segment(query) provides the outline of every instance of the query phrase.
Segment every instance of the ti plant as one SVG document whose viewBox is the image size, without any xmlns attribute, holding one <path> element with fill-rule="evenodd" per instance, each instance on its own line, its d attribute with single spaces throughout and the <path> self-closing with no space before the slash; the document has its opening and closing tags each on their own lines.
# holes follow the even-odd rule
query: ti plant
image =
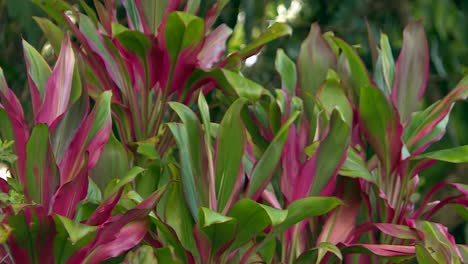
<svg viewBox="0 0 468 264">
<path fill-rule="evenodd" d="M 225 24 L 212 28 L 227 1 L 197 1 L 109 0 L 73 6 L 64 1 L 34 0 L 53 19 L 35 18 L 57 55 L 54 68 L 27 42 L 23 42 L 33 112 L 31 121 L 27 121 L 20 102 L 7 85 L 0 70 L 0 159 L 8 162 L 12 176 L 8 181 L 0 179 L 0 260 L 9 263 L 387 263 L 464 263 L 468 248 L 457 244 L 445 226 L 431 219 L 442 206 L 451 205 L 465 218 L 468 200 L 466 185 L 440 182 L 421 200 L 414 200 L 421 172 L 438 160 L 459 163 L 468 161 L 468 146 L 428 152 L 428 148 L 444 135 L 453 103 L 468 97 L 468 77 L 464 78 L 448 95 L 425 109 L 419 110 L 427 83 L 429 67 L 428 45 L 421 22 L 410 23 L 405 30 L 403 45 L 396 63 L 386 34 L 381 34 L 379 47 L 373 47 L 375 57 L 372 78 L 354 48 L 329 32 L 322 35 L 319 25 L 313 24 L 295 64 L 282 50 L 278 51 L 275 63 L 281 82 L 276 90 L 269 90 L 242 76 L 242 62 L 270 41 L 291 33 L 287 25 L 274 23 L 255 40 L 241 49 L 228 53 L 225 45 L 232 31 Z M 434 194 L 443 188 L 456 190 L 449 196 L 434 201 Z"/>
</svg>

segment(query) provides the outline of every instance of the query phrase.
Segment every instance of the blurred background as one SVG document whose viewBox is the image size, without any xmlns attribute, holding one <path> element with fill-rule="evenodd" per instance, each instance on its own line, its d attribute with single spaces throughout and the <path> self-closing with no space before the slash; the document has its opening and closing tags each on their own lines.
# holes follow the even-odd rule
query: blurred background
<svg viewBox="0 0 468 264">
<path fill-rule="evenodd" d="M 368 41 L 367 21 L 371 32 L 378 41 L 380 32 L 386 33 L 389 37 L 395 59 L 399 53 L 402 42 L 402 32 L 406 24 L 411 21 L 420 20 L 424 23 L 430 47 L 431 73 L 424 103 L 428 105 L 439 99 L 450 91 L 461 78 L 468 73 L 468 0 L 410 0 L 404 1 L 374 0 L 230 0 L 216 24 L 224 23 L 235 30 L 229 42 L 229 51 L 233 51 L 241 47 L 256 37 L 274 21 L 286 22 L 293 28 L 293 35 L 276 41 L 270 44 L 257 56 L 251 56 L 244 66 L 243 73 L 268 88 L 279 88 L 280 80 L 274 69 L 275 52 L 280 47 L 294 60 L 298 55 L 300 44 L 308 33 L 311 23 L 318 22 L 323 32 L 332 31 L 338 36 L 353 45 L 358 45 L 358 51 L 372 72 L 372 61 Z M 0 0 L 0 63 L 9 84 L 23 102 L 28 99 L 25 65 L 22 52 L 21 39 L 25 39 L 40 51 L 46 41 L 31 16 L 45 16 L 30 0 Z M 434 145 L 431 149 L 439 149 L 468 144 L 468 102 L 461 102 L 454 108 L 451 115 L 448 133 L 440 142 Z M 444 180 L 468 184 L 468 165 L 457 166 L 439 162 L 421 175 L 421 186 L 419 192 L 423 194 L 436 183 Z M 458 243 L 466 243 L 468 239 L 468 226 L 448 208 L 438 215 L 439 221 L 449 226 Z M 215 0 L 202 0 L 202 6 L 208 6 Z M 93 1 L 85 0 L 92 6 Z M 73 4 L 79 1 L 68 1 Z"/>
</svg>

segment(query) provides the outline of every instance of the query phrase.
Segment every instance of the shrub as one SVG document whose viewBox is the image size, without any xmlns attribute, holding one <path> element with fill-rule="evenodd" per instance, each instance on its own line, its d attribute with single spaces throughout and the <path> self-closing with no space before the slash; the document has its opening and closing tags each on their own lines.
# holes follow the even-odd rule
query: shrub
<svg viewBox="0 0 468 264">
<path fill-rule="evenodd" d="M 445 98 L 422 110 L 417 107 L 425 91 L 429 66 L 428 44 L 420 21 L 405 27 L 403 47 L 395 64 L 388 38 L 382 33 L 372 79 L 354 48 L 329 32 L 322 34 L 318 24 L 313 24 L 309 34 L 302 44 L 297 62 L 293 62 L 282 50 L 278 50 L 275 66 L 282 80 L 280 89 L 269 90 L 241 75 L 242 62 L 270 41 L 291 33 L 286 24 L 274 23 L 257 39 L 240 50 L 227 55 L 225 47 L 231 31 L 225 24 L 212 29 L 216 18 L 227 1 L 213 1 L 211 6 L 195 1 L 121 1 L 126 13 L 121 17 L 116 1 L 95 2 L 95 10 L 82 1 L 80 9 L 61 1 L 35 1 L 53 20 L 35 18 L 58 56 L 53 69 L 31 45 L 23 41 L 34 120 L 26 122 L 21 104 L 0 74 L 0 132 L 2 157 L 6 157 L 13 176 L 8 181 L 0 180 L 2 220 L 0 257 L 6 263 L 160 263 L 375 263 L 379 262 L 462 263 L 467 250 L 466 246 L 457 244 L 443 224 L 431 222 L 431 216 L 443 206 L 451 204 L 466 218 L 467 188 L 461 184 L 439 183 L 420 201 L 412 200 L 419 182 L 418 174 L 438 160 L 458 163 L 468 161 L 468 146 L 429 152 L 425 150 L 444 135 L 452 105 L 468 96 L 468 77 L 464 78 Z M 433 194 L 443 188 L 454 188 L 457 194 L 433 202 Z"/>
</svg>

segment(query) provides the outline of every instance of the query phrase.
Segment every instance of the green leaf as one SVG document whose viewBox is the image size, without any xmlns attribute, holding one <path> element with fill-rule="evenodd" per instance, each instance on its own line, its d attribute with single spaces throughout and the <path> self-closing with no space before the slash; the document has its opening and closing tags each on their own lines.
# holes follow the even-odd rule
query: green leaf
<svg viewBox="0 0 468 264">
<path fill-rule="evenodd" d="M 464 221 L 468 221 L 468 208 L 462 205 L 458 204 L 453 204 L 451 205 L 461 217 Z"/>
<path fill-rule="evenodd" d="M 186 13 L 178 12 L 173 12 L 169 14 L 166 27 L 165 36 L 166 45 L 172 62 L 174 66 L 180 53 L 185 49 L 189 47 L 195 47 L 199 45 L 203 39 L 204 35 L 204 23 L 202 19 L 192 15 Z"/>
<path fill-rule="evenodd" d="M 276 54 L 275 67 L 278 73 L 280 74 L 282 82 L 282 86 L 286 89 L 291 96 L 295 95 L 296 83 L 297 83 L 296 66 L 294 63 L 286 54 L 282 49 L 278 49 Z"/>
<path fill-rule="evenodd" d="M 449 149 L 440 150 L 422 154 L 416 157 L 418 159 L 424 158 L 428 159 L 432 159 L 449 162 L 454 163 L 463 163 L 468 162 L 468 145 L 464 145 L 466 146 L 462 146 Z"/>
<path fill-rule="evenodd" d="M 103 128 L 105 124 L 111 117 L 111 101 L 112 93 L 111 91 L 108 91 L 104 92 L 97 98 L 96 103 L 94 107 L 96 110 L 95 118 L 90 131 L 89 132 L 85 145 L 88 145 L 91 140 L 95 138 L 93 137 Z"/>
<path fill-rule="evenodd" d="M 379 56 L 377 60 L 377 64 L 376 68 L 375 73 L 376 82 L 379 84 L 379 88 L 383 90 L 386 96 L 390 96 L 394 81 L 395 77 L 395 64 L 390 44 L 387 35 L 381 32 L 380 41 L 380 45 Z"/>
<path fill-rule="evenodd" d="M 264 45 L 280 37 L 291 34 L 292 30 L 287 24 L 276 22 L 267 29 L 257 38 L 242 49 L 238 53 L 241 58 L 246 58 L 252 55 L 260 48 Z"/>
<path fill-rule="evenodd" d="M 119 33 L 115 36 L 123 46 L 125 48 L 140 57 L 141 59 L 146 60 L 148 51 L 151 46 L 151 39 L 144 34 L 138 31 L 133 31 L 127 30 Z"/>
<path fill-rule="evenodd" d="M 352 98 L 358 99 L 361 91 L 365 87 L 371 86 L 371 84 L 366 68 L 363 62 L 359 56 L 353 48 L 348 44 L 342 40 L 338 38 L 334 38 L 334 40 L 338 46 L 342 49 L 343 53 L 346 57 L 349 68 L 349 82 L 353 90 L 354 94 Z"/>
<path fill-rule="evenodd" d="M 335 109 L 331 114 L 329 131 L 325 139 L 320 144 L 316 152 L 316 162 L 315 175 L 309 195 L 319 195 L 323 189 L 336 175 L 343 160 L 349 143 L 351 128 L 344 121 L 340 112 Z"/>
<path fill-rule="evenodd" d="M 276 232 L 280 233 L 286 230 L 296 224 L 311 217 L 324 215 L 329 212 L 333 209 L 342 204 L 342 203 L 338 198 L 332 197 L 315 197 L 311 196 L 311 197 L 302 198 L 295 201 L 290 204 L 287 209 L 288 212 L 287 217 L 277 228 Z"/>
<path fill-rule="evenodd" d="M 456 245 L 451 242 L 448 236 L 452 236 L 448 232 L 446 227 L 442 226 L 441 224 L 428 222 L 429 221 L 416 221 L 416 228 L 425 235 L 423 237 L 424 243 L 424 248 L 426 251 L 421 250 L 422 254 L 420 255 L 425 257 L 423 258 L 428 260 L 430 255 L 437 263 L 461 263 L 457 251 Z M 430 254 L 423 254 L 428 253 Z"/>
<path fill-rule="evenodd" d="M 317 92 L 317 98 L 320 104 L 325 110 L 330 117 L 334 109 L 338 109 L 342 115 L 343 119 L 348 126 L 351 127 L 353 122 L 353 110 L 344 91 L 344 90 L 336 76 L 335 77 L 336 73 L 329 71 L 329 75 L 325 81 Z"/>
<path fill-rule="evenodd" d="M 66 217 L 59 215 L 55 215 L 54 218 L 57 224 L 59 223 L 63 225 L 63 226 L 66 230 L 69 236 L 70 241 L 74 244 L 78 242 L 80 240 L 88 236 L 93 236 L 98 228 L 95 226 L 91 226 L 83 224 L 80 223 Z"/>
<path fill-rule="evenodd" d="M 416 256 L 418 263 L 437 264 L 441 262 L 437 262 L 431 255 L 427 249 L 420 245 L 415 245 L 416 251 Z"/>
<path fill-rule="evenodd" d="M 167 201 L 165 205 L 165 209 L 164 216 L 165 223 L 173 228 L 177 235 L 183 247 L 192 252 L 196 252 L 196 245 L 193 233 L 194 223 L 190 210 L 187 205 L 184 195 L 182 185 L 180 182 L 180 175 L 178 175 L 178 171 L 174 170 L 172 174 L 174 178 L 169 184 L 169 189 L 167 195 Z"/>
<path fill-rule="evenodd" d="M 156 34 L 161 21 L 168 6 L 169 0 L 161 0 L 157 1 L 151 0 L 141 0 L 141 7 L 146 23 L 149 27 L 151 33 Z"/>
<path fill-rule="evenodd" d="M 224 246 L 233 239 L 237 229 L 237 222 L 235 218 L 227 216 L 225 216 L 207 208 L 201 207 L 199 210 L 199 220 L 197 224 L 198 229 L 207 237 L 211 244 L 211 251 L 210 255 L 212 257 Z"/>
<path fill-rule="evenodd" d="M 186 126 L 183 124 L 170 123 L 168 126 L 172 133 L 176 141 L 178 146 L 183 151 L 180 151 L 181 171 L 182 181 L 184 192 L 186 196 L 187 203 L 195 220 L 199 219 L 198 218 L 198 213 L 197 209 L 201 203 L 198 194 L 197 186 L 195 180 L 195 174 L 194 169 L 192 163 L 192 155 L 190 152 L 190 145 L 188 137 L 186 130 Z M 207 185 L 204 189 L 208 188 Z M 208 192 L 205 193 L 208 195 Z M 185 148 L 189 148 L 188 150 Z"/>
<path fill-rule="evenodd" d="M 91 169 L 90 173 L 90 177 L 94 180 L 101 190 L 105 190 L 106 187 L 112 179 L 122 179 L 129 170 L 128 158 L 127 153 L 123 144 L 119 142 L 112 132 L 102 152 L 98 161 L 95 166 Z"/>
<path fill-rule="evenodd" d="M 29 66 L 28 70 L 29 70 L 28 74 L 33 81 L 37 88 L 39 92 L 41 98 L 41 102 L 43 102 L 45 91 L 45 84 L 51 73 L 51 69 L 47 63 L 36 49 L 24 40 L 23 41 L 23 46 L 24 54 L 26 61 Z"/>
<path fill-rule="evenodd" d="M 60 25 L 67 25 L 67 24 L 64 17 L 63 18 L 63 13 L 66 11 L 75 11 L 75 8 L 71 5 L 65 1 L 59 0 L 32 0 L 32 3 L 33 2 L 40 7 L 52 18 Z"/>
<path fill-rule="evenodd" d="M 60 177 L 57 166 L 53 157 L 51 148 L 49 142 L 49 131 L 47 125 L 43 124 L 38 124 L 33 129 L 26 148 L 27 153 L 26 172 L 26 178 L 27 196 L 33 201 L 47 208 L 51 199 L 59 185 Z"/>
<path fill-rule="evenodd" d="M 198 69 L 194 71 L 187 84 L 185 89 L 189 89 L 201 79 L 206 78 L 212 78 L 217 82 L 221 89 L 225 91 L 229 95 L 236 95 L 240 97 L 246 98 L 252 101 L 257 101 L 266 91 L 262 86 L 255 82 L 245 77 L 238 72 L 231 71 L 226 69 L 213 69 L 206 71 Z"/>
<path fill-rule="evenodd" d="M 218 203 L 218 211 L 222 212 L 228 204 L 229 201 L 239 185 L 239 182 L 242 180 L 243 174 L 241 174 L 242 164 L 242 160 L 245 148 L 246 138 L 246 133 L 241 118 L 240 113 L 246 101 L 244 98 L 239 98 L 229 107 L 222 120 L 218 131 L 216 155 L 216 167 L 215 180 L 216 192 Z"/>
<path fill-rule="evenodd" d="M 131 23 L 135 29 L 140 30 L 142 31 L 143 27 L 141 23 L 141 19 L 137 6 L 136 1 L 132 0 L 133 1 L 128 1 L 124 2 L 126 3 L 125 7 L 127 12 L 127 15 Z"/>
<path fill-rule="evenodd" d="M 401 137 L 403 129 L 398 118 L 398 114 L 389 99 L 385 96 L 381 90 L 371 86 L 366 86 L 361 89 L 361 94 L 359 108 L 360 117 L 359 122 L 370 144 L 375 151 L 382 162 L 387 173 L 391 172 L 399 161 L 402 147 Z"/>
<path fill-rule="evenodd" d="M 39 26 L 50 43 L 54 50 L 55 54 L 59 54 L 60 52 L 62 40 L 64 36 L 64 34 L 62 30 L 56 25 L 49 20 L 45 18 L 39 17 L 33 17 L 36 22 Z"/>
<path fill-rule="evenodd" d="M 180 152 L 182 169 L 182 181 L 184 188 L 192 213 L 196 220 L 197 209 L 200 205 L 205 206 L 209 206 L 209 184 L 208 175 L 206 171 L 207 162 L 204 156 L 204 147 L 201 126 L 198 118 L 192 110 L 183 104 L 175 102 L 170 102 L 169 105 L 179 116 L 183 123 L 183 125 L 177 124 L 168 124 L 177 142 L 179 147 L 182 151 Z"/>
<path fill-rule="evenodd" d="M 153 247 L 152 247 L 148 245 L 143 245 L 134 250 L 131 251 L 126 255 L 124 263 L 133 263 L 146 264 L 150 264 L 157 263 L 157 260 Z"/>
<path fill-rule="evenodd" d="M 130 169 L 124 177 L 115 179 L 110 182 L 105 189 L 104 194 L 104 199 L 106 199 L 118 191 L 122 188 L 127 184 L 132 182 L 137 176 L 138 175 L 144 171 L 144 169 L 140 167 L 135 166 Z"/>
<path fill-rule="evenodd" d="M 195 15 L 198 10 L 199 9 L 201 0 L 188 0 L 188 2 L 186 8 L 186 12 Z"/>
<path fill-rule="evenodd" d="M 144 156 L 149 159 L 156 160 L 160 159 L 160 156 L 153 143 L 143 143 L 139 145 L 136 152 Z"/>
<path fill-rule="evenodd" d="M 156 252 L 155 256 L 156 254 L 157 261 L 156 263 L 178 264 L 182 264 L 183 262 L 178 259 L 174 254 L 174 249 L 170 247 L 164 247 L 162 248 L 158 248 L 155 250 Z"/>
<path fill-rule="evenodd" d="M 273 140 L 257 162 L 252 173 L 246 196 L 250 198 L 256 199 L 267 185 L 269 182 L 278 164 L 282 154 L 283 148 L 288 136 L 289 128 L 299 115 L 299 112 L 296 112 L 286 121 L 278 132 L 275 136 Z"/>
<path fill-rule="evenodd" d="M 249 199 L 242 199 L 233 206 L 228 215 L 229 216 L 237 220 L 238 226 L 238 230 L 234 241 L 230 248 L 236 249 L 255 237 L 259 233 L 269 226 L 277 226 L 284 222 L 287 216 L 288 212 L 285 210 L 278 209 L 263 205 Z"/>
<path fill-rule="evenodd" d="M 341 261 L 343 260 L 343 257 L 341 252 L 339 248 L 335 245 L 331 243 L 327 242 L 321 242 L 318 247 L 318 256 L 316 262 L 317 264 L 321 262 L 325 255 L 329 252 L 333 254 Z"/>
<path fill-rule="evenodd" d="M 353 148 L 348 148 L 348 151 L 345 162 L 340 169 L 339 175 L 346 176 L 354 178 L 360 178 L 365 180 L 369 182 L 375 183 L 375 178 L 371 175 L 364 162 L 361 158 Z"/>
</svg>

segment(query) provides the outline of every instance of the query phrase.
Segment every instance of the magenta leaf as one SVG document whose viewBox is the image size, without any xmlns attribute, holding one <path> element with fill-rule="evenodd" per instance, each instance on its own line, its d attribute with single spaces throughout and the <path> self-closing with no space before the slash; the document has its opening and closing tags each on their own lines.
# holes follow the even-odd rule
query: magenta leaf
<svg viewBox="0 0 468 264">
<path fill-rule="evenodd" d="M 75 58 L 69 37 L 64 37 L 60 54 L 56 65 L 45 85 L 44 101 L 36 117 L 36 123 L 45 123 L 51 128 L 52 123 L 68 109 L 71 91 L 72 89 L 72 84 L 75 62 Z"/>
<path fill-rule="evenodd" d="M 61 185 L 54 196 L 53 201 L 53 205 L 52 212 L 69 218 L 73 219 L 75 215 L 78 203 L 84 199 L 87 195 L 88 187 L 88 169 L 85 165 L 78 174 L 70 181 Z M 85 163 L 87 160 L 85 157 Z"/>
<path fill-rule="evenodd" d="M 406 26 L 403 35 L 403 45 L 400 54 L 396 63 L 396 68 L 394 84 L 392 89 L 391 96 L 392 100 L 398 109 L 402 122 L 406 122 L 412 113 L 416 108 L 419 101 L 424 94 L 429 74 L 429 49 L 423 23 L 420 21 L 415 23 L 411 23 Z"/>
<path fill-rule="evenodd" d="M 223 24 L 208 34 L 204 41 L 202 48 L 197 56 L 198 64 L 199 68 L 206 70 L 213 67 L 222 58 L 225 53 L 226 47 L 226 42 L 232 32 L 230 28 Z"/>
<path fill-rule="evenodd" d="M 16 172 L 22 184 L 26 184 L 26 146 L 29 135 L 29 128 L 26 122 L 21 105 L 18 99 L 15 95 L 12 90 L 10 90 L 5 80 L 2 69 L 0 67 L 0 119 L 1 123 L 0 130 L 0 135 L 3 140 L 14 140 L 14 146 L 15 154 L 18 156 L 17 165 L 14 169 Z"/>
<path fill-rule="evenodd" d="M 83 165 L 90 169 L 95 165 L 110 135 L 112 127 L 110 108 L 111 92 L 107 91 L 100 95 L 92 111 L 80 126 L 77 133 L 71 142 L 68 148 L 65 152 L 59 166 L 61 174 L 61 184 L 65 183 L 73 179 Z M 87 164 L 83 164 L 85 155 L 85 152 L 89 152 L 89 159 Z"/>
</svg>

